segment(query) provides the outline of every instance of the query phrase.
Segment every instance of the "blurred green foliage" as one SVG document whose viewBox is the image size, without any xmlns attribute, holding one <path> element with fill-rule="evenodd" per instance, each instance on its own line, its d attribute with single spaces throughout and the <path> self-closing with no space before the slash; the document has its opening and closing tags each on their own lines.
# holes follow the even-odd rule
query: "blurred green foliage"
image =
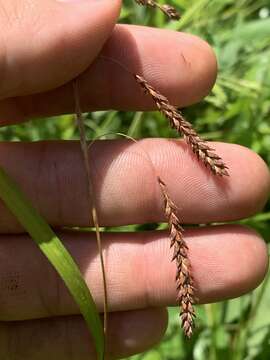
<svg viewBox="0 0 270 360">
<path fill-rule="evenodd" d="M 133 0 L 125 0 L 120 21 L 124 23 L 131 23 L 190 32 L 207 40 L 213 47 L 218 57 L 219 71 L 217 82 L 211 94 L 200 104 L 191 107 L 184 112 L 203 137 L 210 140 L 241 144 L 252 149 L 262 156 L 269 165 L 270 163 L 270 0 L 176 0 L 166 1 L 179 9 L 183 15 L 181 22 L 169 22 L 162 13 L 137 6 Z M 175 360 L 203 360 L 207 358 L 214 360 L 228 359 L 235 360 L 248 359 L 265 360 L 270 358 L 270 280 L 266 279 L 264 283 L 253 293 L 231 301 L 197 307 L 198 314 L 197 329 L 192 341 L 185 341 L 179 328 L 178 309 L 170 309 L 170 321 L 167 333 L 162 343 L 148 353 L 135 356 L 133 360 Z M 176 137 L 175 132 L 169 129 L 167 122 L 158 112 L 142 113 L 126 113 L 118 111 L 91 113 L 86 120 L 89 138 L 100 136 L 109 132 L 122 132 L 134 137 Z M 78 133 L 72 116 L 66 115 L 44 121 L 38 120 L 21 125 L 2 128 L 0 136 L 0 140 L 28 140 L 35 141 L 41 139 L 78 139 Z M 270 207 L 268 203 L 264 212 L 244 221 L 262 234 L 267 242 L 270 242 Z"/>
<path fill-rule="evenodd" d="M 218 79 L 212 92 L 203 103 L 193 106 L 185 111 L 188 118 L 192 120 L 197 130 L 207 139 L 241 144 L 252 149 L 262 156 L 266 162 L 270 164 L 270 7 L 269 0 L 242 1 L 220 0 L 175 0 L 170 2 L 182 12 L 182 20 L 178 22 L 169 22 L 162 14 L 134 6 L 131 0 L 123 10 L 123 21 L 143 24 L 193 33 L 208 41 L 215 50 L 219 65 Z M 270 279 L 268 279 L 253 293 L 234 300 L 197 307 L 198 316 L 196 332 L 192 340 L 188 341 L 184 339 L 179 328 L 178 309 L 170 309 L 170 322 L 165 338 L 159 346 L 145 354 L 134 356 L 132 360 L 183 360 L 220 360 L 224 359 L 237 360 L 248 359 L 265 360 L 270 358 Z M 136 136 L 176 136 L 168 129 L 166 121 L 158 114 L 143 115 L 144 121 L 133 119 L 132 123 Z M 270 208 L 269 203 L 264 212 L 242 222 L 258 230 L 264 237 L 270 243 Z"/>
</svg>

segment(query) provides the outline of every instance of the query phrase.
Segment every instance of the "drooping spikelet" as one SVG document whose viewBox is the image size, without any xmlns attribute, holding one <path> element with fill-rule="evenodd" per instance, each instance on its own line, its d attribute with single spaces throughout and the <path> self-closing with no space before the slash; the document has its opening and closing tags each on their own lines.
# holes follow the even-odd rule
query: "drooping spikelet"
<svg viewBox="0 0 270 360">
<path fill-rule="evenodd" d="M 194 326 L 195 311 L 193 305 L 195 301 L 194 288 L 194 281 L 191 272 L 191 267 L 188 255 L 188 247 L 183 237 L 183 229 L 181 226 L 180 221 L 177 215 L 177 207 L 170 198 L 165 184 L 159 177 L 158 180 L 164 200 L 165 213 L 169 226 L 171 245 L 169 246 L 174 247 L 174 252 L 172 260 L 176 262 L 177 267 L 176 276 L 177 298 L 178 303 L 181 309 L 180 313 L 181 323 L 184 333 L 189 339 L 192 335 Z"/>
<path fill-rule="evenodd" d="M 170 104 L 167 98 L 151 86 L 143 77 L 138 75 L 134 75 L 136 80 L 146 93 L 150 95 L 153 99 L 158 109 L 169 121 L 171 127 L 175 129 L 178 133 L 183 135 L 186 142 L 191 146 L 192 150 L 196 155 L 198 159 L 211 169 L 212 173 L 216 175 L 223 176 L 228 176 L 229 174 L 227 170 L 228 168 L 220 156 L 216 154 L 212 148 L 199 136 L 192 126 L 184 117 L 181 111 L 180 111 L 174 106 Z"/>
<path fill-rule="evenodd" d="M 140 5 L 147 6 L 149 6 L 153 8 L 158 8 L 164 13 L 171 19 L 174 20 L 178 20 L 180 19 L 180 15 L 176 9 L 173 6 L 165 4 L 163 5 L 157 4 L 159 3 L 155 0 L 135 0 L 136 3 Z"/>
</svg>

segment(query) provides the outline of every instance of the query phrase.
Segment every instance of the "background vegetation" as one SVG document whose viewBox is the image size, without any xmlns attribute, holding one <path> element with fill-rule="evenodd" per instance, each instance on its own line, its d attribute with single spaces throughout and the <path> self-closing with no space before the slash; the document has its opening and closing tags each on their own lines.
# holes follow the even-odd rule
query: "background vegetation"
<svg viewBox="0 0 270 360">
<path fill-rule="evenodd" d="M 120 21 L 191 32 L 207 40 L 215 49 L 219 63 L 219 74 L 216 86 L 204 102 L 188 109 L 186 113 L 202 136 L 210 140 L 219 140 L 241 144 L 253 149 L 270 165 L 270 0 L 174 0 L 170 2 L 182 12 L 183 16 L 180 22 L 168 22 L 160 12 L 151 11 L 138 6 L 131 0 L 125 0 Z M 208 358 L 214 360 L 230 359 L 234 360 L 247 359 L 265 360 L 270 358 L 270 279 L 267 278 L 262 286 L 253 293 L 231 301 L 198 307 L 198 325 L 193 339 L 187 342 L 182 337 L 178 321 L 178 310 L 170 309 L 170 324 L 164 340 L 159 346 L 147 353 L 133 357 L 132 359 L 155 360 L 165 359 L 170 360 L 179 359 L 199 360 Z M 137 138 L 144 137 L 175 137 L 175 132 L 169 129 L 166 120 L 156 112 L 150 113 L 127 113 L 113 111 L 89 114 L 87 121 L 89 139 L 110 132 L 123 132 Z M 0 140 L 29 140 L 34 141 L 42 139 L 78 139 L 78 134 L 72 116 L 67 115 L 45 121 L 33 121 L 22 125 L 3 128 L 0 135 Z M 268 204 L 264 212 L 244 221 L 262 234 L 267 242 L 270 242 L 270 205 Z M 139 229 L 149 229 L 140 225 Z M 157 228 L 154 223 L 150 228 Z M 133 225 L 130 229 L 138 229 Z"/>
</svg>

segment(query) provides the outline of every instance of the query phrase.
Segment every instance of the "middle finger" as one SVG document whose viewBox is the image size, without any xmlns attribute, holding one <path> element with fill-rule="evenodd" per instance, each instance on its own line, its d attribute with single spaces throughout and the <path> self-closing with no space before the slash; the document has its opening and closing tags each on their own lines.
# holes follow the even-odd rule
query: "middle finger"
<svg viewBox="0 0 270 360">
<path fill-rule="evenodd" d="M 158 174 L 166 183 L 172 198 L 179 208 L 179 214 L 183 223 L 204 223 L 233 220 L 248 216 L 259 210 L 267 200 L 270 183 L 269 171 L 264 163 L 256 154 L 245 148 L 236 145 L 217 143 L 211 145 L 224 160 L 229 168 L 230 177 L 225 179 L 215 177 L 197 161 L 187 146 L 181 141 L 158 139 L 147 139 L 136 144 L 131 141 L 120 140 L 110 141 L 97 141 L 90 149 L 90 167 L 94 184 L 94 189 L 100 225 L 111 226 L 164 221 L 164 213 L 162 197 L 156 178 Z M 90 211 L 83 163 L 79 143 L 75 142 L 57 142 L 23 143 L 0 143 L 0 164 L 17 182 L 48 222 L 55 227 L 64 226 L 89 226 Z M 22 231 L 16 220 L 0 202 L 0 232 L 15 232 Z"/>
</svg>

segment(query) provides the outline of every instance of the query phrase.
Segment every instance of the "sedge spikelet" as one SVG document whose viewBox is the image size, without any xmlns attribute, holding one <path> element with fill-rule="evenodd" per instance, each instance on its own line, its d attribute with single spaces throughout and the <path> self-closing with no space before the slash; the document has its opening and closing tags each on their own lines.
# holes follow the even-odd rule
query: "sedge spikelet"
<svg viewBox="0 0 270 360">
<path fill-rule="evenodd" d="M 136 3 L 140 5 L 147 6 L 154 8 L 158 8 L 164 13 L 171 19 L 174 20 L 178 20 L 180 19 L 180 15 L 179 13 L 173 6 L 165 4 L 163 5 L 158 4 L 158 2 L 154 0 L 135 0 Z"/>
<path fill-rule="evenodd" d="M 171 127 L 184 136 L 185 141 L 191 146 L 192 150 L 196 155 L 198 159 L 203 162 L 206 167 L 209 167 L 213 174 L 221 176 L 229 176 L 228 168 L 220 156 L 216 154 L 212 148 L 199 136 L 193 127 L 190 122 L 185 119 L 181 111 L 180 111 L 174 106 L 169 103 L 168 99 L 149 84 L 143 77 L 138 75 L 134 75 L 137 82 L 144 90 L 147 94 L 151 96 L 155 103 L 158 109 L 169 121 Z"/>
<path fill-rule="evenodd" d="M 169 196 L 165 183 L 159 178 L 158 179 L 159 183 L 164 200 L 165 215 L 169 224 L 170 238 L 171 242 L 170 246 L 174 247 L 174 251 L 172 261 L 175 261 L 177 266 L 176 276 L 177 298 L 178 303 L 181 309 L 180 314 L 181 324 L 185 335 L 189 338 L 193 335 L 195 312 L 193 305 L 195 301 L 194 288 L 194 281 L 191 272 L 191 266 L 188 257 L 188 247 L 183 237 L 183 229 L 177 214 L 177 208 Z"/>
</svg>

